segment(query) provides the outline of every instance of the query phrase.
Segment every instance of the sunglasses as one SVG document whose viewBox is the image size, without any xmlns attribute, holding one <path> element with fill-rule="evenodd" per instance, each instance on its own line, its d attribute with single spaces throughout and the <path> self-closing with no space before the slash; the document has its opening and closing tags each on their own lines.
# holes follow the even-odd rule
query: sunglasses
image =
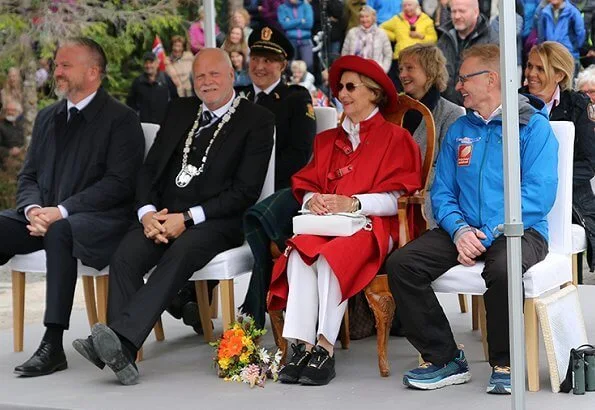
<svg viewBox="0 0 595 410">
<path fill-rule="evenodd" d="M 483 70 L 481 71 L 480 71 L 472 73 L 465 75 L 459 75 L 457 78 L 459 83 L 460 82 L 462 83 L 460 84 L 465 84 L 465 82 L 471 78 L 479 75 L 484 74 L 490 73 L 490 70 Z"/>
<path fill-rule="evenodd" d="M 337 92 L 341 92 L 343 89 L 344 87 L 347 91 L 347 92 L 351 93 L 358 87 L 364 85 L 363 83 L 359 83 L 355 84 L 353 82 L 349 82 L 345 84 L 339 83 L 337 86 Z"/>
</svg>

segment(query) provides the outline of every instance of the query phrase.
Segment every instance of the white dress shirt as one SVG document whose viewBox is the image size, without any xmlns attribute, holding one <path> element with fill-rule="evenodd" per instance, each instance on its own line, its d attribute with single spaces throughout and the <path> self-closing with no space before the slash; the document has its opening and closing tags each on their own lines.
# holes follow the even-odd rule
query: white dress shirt
<svg viewBox="0 0 595 410">
<path fill-rule="evenodd" d="M 212 115 L 212 119 L 210 123 L 202 126 L 196 131 L 198 133 L 214 124 L 218 119 L 224 116 L 231 107 L 236 96 L 234 92 L 230 100 L 221 107 L 213 111 L 209 110 L 203 102 L 202 107 L 203 113 L 209 111 Z M 204 222 L 206 218 L 203 207 L 199 205 L 190 208 L 189 210 L 192 216 L 195 225 Z M 149 212 L 156 212 L 157 210 L 153 204 L 148 204 L 141 207 L 137 212 L 138 219 L 142 224 L 142 217 Z"/>
<path fill-rule="evenodd" d="M 80 101 L 76 105 L 69 100 L 67 100 L 67 121 L 71 120 L 70 119 L 70 108 L 75 107 L 81 112 L 92 100 L 96 96 L 97 90 L 91 94 Z M 25 207 L 24 212 L 26 219 L 29 221 L 27 214 L 30 209 L 35 208 L 41 208 L 41 206 L 37 204 L 32 204 Z M 66 208 L 61 205 L 57 205 L 60 211 L 63 218 L 68 218 L 69 214 Z"/>
<path fill-rule="evenodd" d="M 263 90 L 253 84 L 253 86 L 255 94 L 255 102 L 258 95 L 259 93 L 264 91 L 266 93 L 265 94 L 269 95 L 277 86 L 280 82 L 281 81 L 280 79 L 278 80 L 270 86 Z"/>
</svg>

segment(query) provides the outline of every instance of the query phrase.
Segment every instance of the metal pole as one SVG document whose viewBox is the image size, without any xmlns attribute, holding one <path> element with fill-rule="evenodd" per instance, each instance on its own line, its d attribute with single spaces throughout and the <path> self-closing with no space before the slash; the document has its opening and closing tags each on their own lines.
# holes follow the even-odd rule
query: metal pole
<svg viewBox="0 0 595 410">
<path fill-rule="evenodd" d="M 216 13 L 214 0 L 204 0 L 203 2 L 205 15 L 204 16 L 204 21 L 203 21 L 205 37 L 205 47 L 216 47 L 215 30 L 215 15 Z"/>
<path fill-rule="evenodd" d="M 500 64 L 503 112 L 503 157 L 505 212 L 504 234 L 507 238 L 507 263 L 509 306 L 509 319 L 512 397 L 511 406 L 512 410 L 525 410 L 525 343 L 523 309 L 522 261 L 521 238 L 523 234 L 523 226 L 521 210 L 519 128 L 518 107 L 518 85 L 515 2 L 508 0 L 500 0 L 499 6 L 500 14 L 500 35 L 501 59 Z"/>
</svg>

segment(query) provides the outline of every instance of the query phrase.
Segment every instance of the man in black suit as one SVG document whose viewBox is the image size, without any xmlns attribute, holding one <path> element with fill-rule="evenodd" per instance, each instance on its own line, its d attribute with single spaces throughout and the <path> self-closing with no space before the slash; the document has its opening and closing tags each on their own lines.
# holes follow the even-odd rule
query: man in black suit
<svg viewBox="0 0 595 410">
<path fill-rule="evenodd" d="M 110 281 L 108 307 L 108 326 L 97 324 L 88 338 L 75 340 L 74 347 L 86 358 L 100 368 L 107 364 L 115 373 L 122 384 L 135 384 L 138 378 L 135 357 L 154 324 L 179 290 L 194 272 L 202 268 L 216 255 L 243 243 L 242 214 L 258 199 L 263 186 L 273 145 L 274 119 L 271 113 L 236 94 L 233 89 L 234 71 L 227 54 L 220 49 L 202 49 L 195 58 L 193 69 L 195 91 L 202 102 L 195 98 L 172 100 L 165 120 L 140 172 L 136 198 L 139 222 L 134 225 L 121 243 L 110 264 Z M 147 282 L 143 285 L 143 275 L 155 267 Z"/>
<path fill-rule="evenodd" d="M 61 43 L 55 58 L 56 93 L 64 99 L 40 111 L 35 122 L 31 143 L 18 181 L 17 208 L 0 213 L 0 264 L 5 264 L 14 254 L 25 254 L 45 248 L 47 259 L 47 276 L 46 309 L 44 320 L 46 331 L 38 349 L 29 360 L 14 369 L 15 373 L 24 376 L 40 376 L 68 368 L 62 345 L 63 331 L 68 328 L 77 277 L 77 260 L 98 270 L 105 267 L 129 225 L 132 216 L 135 182 L 143 159 L 144 141 L 141 127 L 135 112 L 108 95 L 100 86 L 106 67 L 106 57 L 98 43 L 86 38 L 74 38 Z"/>
</svg>

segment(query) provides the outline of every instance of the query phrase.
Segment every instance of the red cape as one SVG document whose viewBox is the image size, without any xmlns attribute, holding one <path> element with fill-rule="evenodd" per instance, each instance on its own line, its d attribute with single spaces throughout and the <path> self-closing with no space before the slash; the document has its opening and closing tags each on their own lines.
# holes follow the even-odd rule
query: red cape
<svg viewBox="0 0 595 410">
<path fill-rule="evenodd" d="M 398 191 L 408 195 L 421 187 L 421 160 L 419 147 L 406 130 L 385 120 L 380 112 L 370 119 L 360 123 L 360 145 L 354 153 L 347 135 L 341 127 L 320 133 L 315 137 L 313 159 L 292 177 L 292 189 L 296 198 L 302 203 L 305 192 L 329 193 L 350 196 L 358 194 Z M 289 250 L 297 250 L 305 262 L 310 265 L 317 259 L 318 255 L 324 255 L 338 279 L 344 300 L 359 292 L 376 276 L 389 251 L 389 238 L 393 237 L 393 244 L 398 244 L 398 222 L 396 216 L 385 217 L 371 216 L 373 230 L 361 230 L 349 237 L 327 237 L 311 235 L 298 235 L 287 241 Z M 277 260 L 273 269 L 268 302 L 268 310 L 279 310 L 285 308 L 289 288 L 286 273 L 288 251 Z"/>
</svg>

